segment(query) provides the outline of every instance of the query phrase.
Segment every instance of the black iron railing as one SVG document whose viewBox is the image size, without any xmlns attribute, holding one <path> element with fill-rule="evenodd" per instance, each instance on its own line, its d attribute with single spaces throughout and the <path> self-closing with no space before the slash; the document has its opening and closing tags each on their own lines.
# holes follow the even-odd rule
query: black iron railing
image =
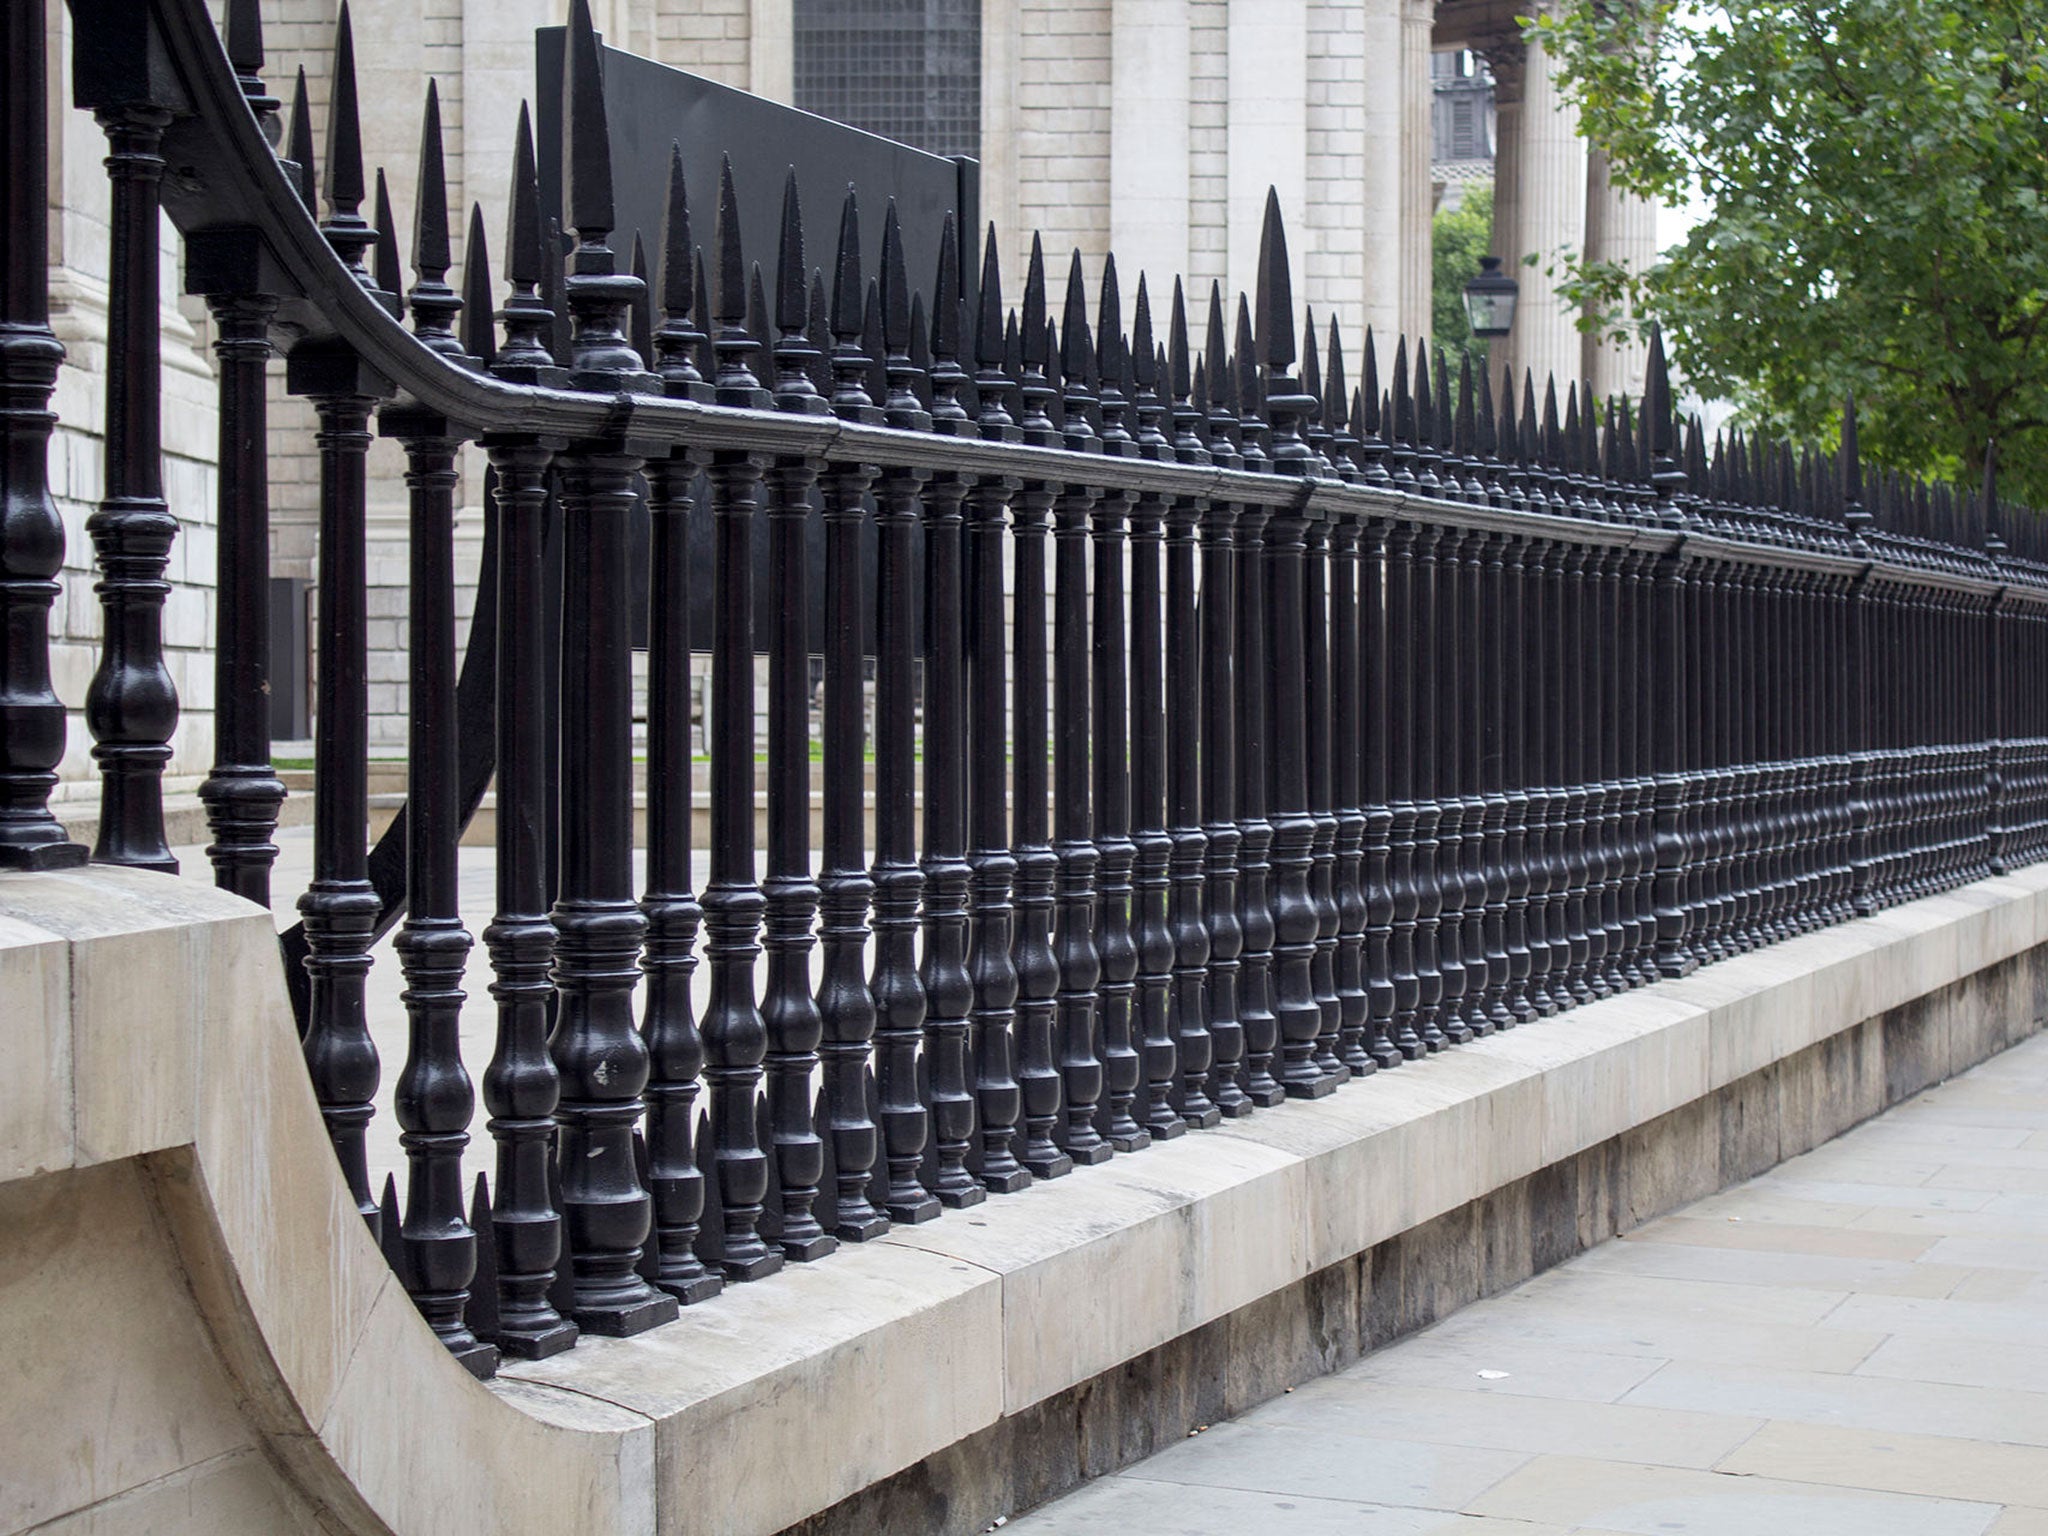
<svg viewBox="0 0 2048 1536">
<path fill-rule="evenodd" d="M 265 730 L 265 360 L 273 337 L 292 337 L 285 377 L 318 411 L 321 466 L 315 872 L 286 948 L 312 1081 L 350 1189 L 437 1334 L 474 1370 L 656 1325 L 722 1287 L 987 1199 L 1730 955 L 2048 854 L 2048 542 L 2038 522 L 1860 469 L 1852 408 L 1838 453 L 1704 435 L 1675 415 L 1659 346 L 1640 402 L 1489 378 L 1404 340 L 1390 360 L 1296 317 L 1278 203 L 1268 201 L 1255 303 L 1210 291 L 1201 347 L 1177 284 L 1162 324 L 1142 283 L 1127 322 L 1112 262 L 1092 288 L 1075 257 L 1056 324 L 1038 249 L 1011 311 L 990 237 L 976 296 L 963 303 L 949 226 L 929 315 L 912 298 L 894 218 L 870 267 L 848 196 L 830 286 L 810 276 L 793 180 L 771 287 L 749 277 L 729 175 L 700 249 L 678 168 L 652 285 L 616 253 L 596 39 L 574 0 L 566 73 L 568 262 L 543 223 L 522 120 L 501 306 L 475 218 L 454 292 L 436 100 L 428 90 L 409 291 L 387 209 L 369 224 L 345 10 L 319 168 L 302 84 L 281 136 L 253 0 L 232 0 L 222 37 L 199 0 L 77 1 L 78 93 L 109 134 L 113 253 L 106 501 L 91 522 L 108 638 L 86 710 L 104 780 L 98 859 L 167 868 L 160 778 L 176 716 L 157 626 L 173 520 L 157 489 L 156 228 L 160 200 L 185 236 L 187 285 L 213 307 L 221 366 L 219 750 L 205 789 L 218 883 L 267 903 L 279 801 Z M 40 7 L 5 10 L 5 605 L 0 857 L 20 868 L 79 861 L 47 807 L 63 737 L 45 641 L 62 544 L 41 471 L 59 350 L 46 324 Z M 399 828 L 367 847 L 364 515 L 372 430 L 404 446 L 411 511 L 409 796 Z M 380 1070 L 364 1004 L 372 944 L 398 918 L 411 1033 L 394 1100 L 410 1176 L 404 1200 L 371 1189 L 364 1144 Z M 463 1063 L 456 1033 L 472 942 L 456 907 L 455 843 L 494 773 L 497 893 L 485 943 L 499 1033 L 488 1063 Z M 713 529 L 709 883 L 694 889 L 690 806 L 689 527 Z M 490 460 L 485 572 L 459 673 L 452 533 L 457 445 L 473 440 Z M 649 591 L 646 886 L 633 890 L 630 593 Z M 823 858 L 810 849 L 809 657 L 823 653 Z M 756 866 L 754 665 L 767 652 L 766 860 Z M 492 1176 L 464 1186 L 479 1064 Z M 810 633 L 806 527 L 823 523 L 823 633 Z M 628 521 L 644 498 L 653 533 L 645 569 L 630 560 Z M 867 740 L 862 669 L 872 621 L 876 701 Z M 862 572 L 866 518 L 876 524 L 876 584 Z"/>
</svg>

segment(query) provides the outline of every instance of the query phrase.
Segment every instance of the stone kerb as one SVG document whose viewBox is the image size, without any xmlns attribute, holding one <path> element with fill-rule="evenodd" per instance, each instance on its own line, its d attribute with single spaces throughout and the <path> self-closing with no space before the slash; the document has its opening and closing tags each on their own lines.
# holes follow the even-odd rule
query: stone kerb
<svg viewBox="0 0 2048 1536">
<path fill-rule="evenodd" d="M 133 1181 L 159 1235 L 111 1267 L 157 1265 L 173 1277 L 183 1328 L 204 1334 L 210 1390 L 240 1417 L 178 1466 L 99 1453 L 108 1436 L 163 1443 L 162 1425 L 106 1425 L 9 1394 L 0 1403 L 0 1531 L 109 1500 L 140 1502 L 214 1468 L 241 1488 L 260 1473 L 275 1510 L 349 1531 L 773 1532 L 1123 1363 L 1506 1186 L 1659 1119 L 2048 941 L 2048 865 L 1939 896 L 1587 1007 L 1308 1105 L 1265 1114 L 910 1230 L 726 1295 L 637 1340 L 595 1340 L 480 1387 L 441 1353 L 363 1230 L 338 1179 L 299 1058 L 266 916 L 194 883 L 114 870 L 0 879 L 0 977 L 13 1004 L 0 1018 L 9 1061 L 48 1063 L 1 1086 L 0 1225 L 42 1221 L 50 1189 L 96 1178 Z M 37 1238 L 49 1262 L 0 1270 L 0 1340 L 13 1360 L 59 1358 L 73 1375 L 120 1372 L 130 1331 L 93 1298 L 121 1277 L 83 1268 L 81 1239 Z M 2009 1026 L 1935 1008 L 1915 1044 L 1918 1085 L 1985 1055 Z M 220 1508 L 191 1529 L 291 1529 L 281 1514 L 238 1526 Z"/>
</svg>

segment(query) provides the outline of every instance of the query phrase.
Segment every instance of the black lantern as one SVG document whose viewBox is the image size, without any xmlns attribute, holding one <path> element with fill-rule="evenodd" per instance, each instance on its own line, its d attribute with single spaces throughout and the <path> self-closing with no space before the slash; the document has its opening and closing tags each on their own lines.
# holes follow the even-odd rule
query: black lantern
<svg viewBox="0 0 2048 1536">
<path fill-rule="evenodd" d="M 1501 259 L 1490 255 L 1481 258 L 1481 272 L 1463 286 L 1463 300 L 1471 331 L 1476 338 L 1486 339 L 1505 337 L 1511 329 L 1519 293 L 1519 284 L 1501 271 Z"/>
</svg>

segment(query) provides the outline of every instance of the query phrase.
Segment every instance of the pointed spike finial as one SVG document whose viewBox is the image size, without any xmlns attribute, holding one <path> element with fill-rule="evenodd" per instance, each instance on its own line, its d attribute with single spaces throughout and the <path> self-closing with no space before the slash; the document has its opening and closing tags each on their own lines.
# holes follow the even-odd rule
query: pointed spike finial
<svg viewBox="0 0 2048 1536">
<path fill-rule="evenodd" d="M 975 354 L 977 364 L 984 370 L 1000 370 L 1004 361 L 1004 311 L 1001 287 L 1000 266 L 995 227 L 992 222 L 987 226 L 981 271 Z"/>
<path fill-rule="evenodd" d="M 448 217 L 442 126 L 437 81 L 429 78 L 422 129 L 416 204 L 413 263 L 416 274 L 423 278 L 443 278 L 452 263 Z"/>
<path fill-rule="evenodd" d="M 1126 355 L 1126 345 L 1122 327 L 1120 287 L 1114 254 L 1109 252 L 1104 258 L 1095 340 L 1101 379 L 1105 390 L 1115 389 L 1122 373 Z"/>
<path fill-rule="evenodd" d="M 615 221 L 609 127 L 606 118 L 601 55 L 587 0 L 571 0 L 564 68 L 563 103 L 563 167 L 567 224 L 593 252 L 604 248 Z"/>
<path fill-rule="evenodd" d="M 796 170 L 792 164 L 786 174 L 779 239 L 774 321 L 778 330 L 787 333 L 801 331 L 806 323 L 808 304 L 801 213 Z"/>
<path fill-rule="evenodd" d="M 959 320 L 960 298 L 958 224 L 949 209 L 942 220 L 938 266 L 934 279 L 931 322 L 931 345 L 934 359 L 952 362 L 958 359 L 961 338 Z"/>
<path fill-rule="evenodd" d="M 1349 395 L 1339 322 L 1333 313 L 1328 322 L 1326 355 L 1324 361 L 1324 414 L 1333 431 L 1345 431 L 1347 422 L 1346 407 Z"/>
<path fill-rule="evenodd" d="M 373 219 L 376 234 L 373 246 L 373 275 L 375 287 L 395 300 L 403 290 L 402 271 L 395 217 L 391 204 L 384 170 L 379 166 L 374 178 Z"/>
<path fill-rule="evenodd" d="M 897 204 L 892 196 L 885 207 L 884 232 L 879 276 L 884 344 L 891 353 L 905 352 L 908 348 L 911 293 L 904 253 Z"/>
<path fill-rule="evenodd" d="M 1061 347 L 1060 354 L 1061 370 L 1071 391 L 1076 387 L 1085 388 L 1092 370 L 1092 359 L 1085 278 L 1079 248 L 1074 248 L 1071 253 L 1060 333 Z"/>
<path fill-rule="evenodd" d="M 721 163 L 719 198 L 714 227 L 713 317 L 722 327 L 735 328 L 743 325 L 746 318 L 747 292 L 747 270 L 743 255 L 736 195 L 730 157 L 724 156 Z"/>
<path fill-rule="evenodd" d="M 647 283 L 649 269 L 641 231 L 635 230 L 630 247 L 629 274 L 641 281 L 640 293 L 632 300 L 629 315 L 629 341 L 645 367 L 651 365 L 655 355 L 652 340 L 651 292 Z"/>
<path fill-rule="evenodd" d="M 1301 382 L 1303 392 L 1320 403 L 1322 392 L 1322 374 L 1319 345 L 1316 337 L 1313 309 L 1311 305 L 1305 311 L 1303 331 Z"/>
<path fill-rule="evenodd" d="M 351 14 L 346 0 L 342 0 L 337 16 L 330 92 L 325 196 L 331 210 L 338 215 L 354 215 L 366 195 Z"/>
<path fill-rule="evenodd" d="M 857 341 L 862 332 L 864 283 L 861 266 L 859 220 L 855 188 L 849 183 L 843 203 L 835 262 L 831 326 L 834 336 L 843 342 Z"/>
<path fill-rule="evenodd" d="M 1193 380 L 1190 365 L 1189 335 L 1183 286 L 1180 277 L 1175 277 L 1169 321 L 1168 345 L 1169 391 L 1177 402 L 1193 395 Z"/>
<path fill-rule="evenodd" d="M 472 202 L 464 248 L 463 303 L 460 343 L 464 353 L 488 367 L 496 358 L 496 340 L 492 319 L 493 290 L 486 232 L 480 203 Z"/>
<path fill-rule="evenodd" d="M 543 280 L 546 257 L 538 190 L 537 168 L 528 104 L 522 101 L 515 131 L 514 162 L 506 253 L 508 278 L 516 284 L 538 286 Z"/>
<path fill-rule="evenodd" d="M 1019 319 L 1022 354 L 1026 367 L 1043 368 L 1050 356 L 1045 346 L 1046 308 L 1046 283 L 1044 259 L 1041 236 L 1034 231 L 1028 265 L 1021 313 Z"/>
<path fill-rule="evenodd" d="M 1150 392 L 1158 385 L 1159 375 L 1155 351 L 1156 347 L 1146 275 L 1141 271 L 1134 303 L 1131 346 L 1134 379 L 1140 390 Z"/>
<path fill-rule="evenodd" d="M 691 316 L 693 305 L 692 257 L 694 248 L 691 232 L 686 179 L 679 143 L 672 141 L 665 203 L 660 277 L 660 299 L 665 314 L 672 319 L 685 320 Z"/>
<path fill-rule="evenodd" d="M 1297 357 L 1292 315 L 1291 279 L 1284 226 L 1277 189 L 1269 186 L 1264 212 L 1256 278 L 1257 302 L 1257 333 L 1262 351 L 1259 361 L 1278 374 L 1288 372 Z"/>
<path fill-rule="evenodd" d="M 305 69 L 301 66 L 297 69 L 286 138 L 286 157 L 296 168 L 295 180 L 301 200 L 309 210 L 313 210 L 316 200 L 317 172 Z"/>
<path fill-rule="evenodd" d="M 257 75 L 265 64 L 260 0 L 228 0 L 224 25 L 224 50 L 239 75 L 246 77 Z"/>
</svg>

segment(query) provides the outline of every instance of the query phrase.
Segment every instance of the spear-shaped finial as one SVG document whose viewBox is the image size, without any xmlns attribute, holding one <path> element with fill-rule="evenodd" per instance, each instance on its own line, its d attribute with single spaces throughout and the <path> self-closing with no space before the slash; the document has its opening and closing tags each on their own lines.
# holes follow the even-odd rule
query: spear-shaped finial
<svg viewBox="0 0 2048 1536">
<path fill-rule="evenodd" d="M 1163 354 L 1155 339 L 1147 278 L 1141 271 L 1135 300 L 1131 344 L 1131 358 L 1138 447 L 1142 457 L 1161 461 L 1173 458 L 1173 445 L 1162 428 L 1169 407 L 1160 392 Z"/>
<path fill-rule="evenodd" d="M 1086 284 L 1080 252 L 1076 247 L 1071 253 L 1060 333 L 1060 366 L 1062 377 L 1062 438 L 1069 449 L 1089 451 L 1101 448 L 1101 442 L 1089 417 L 1095 400 L 1090 388 L 1094 372 L 1095 358 L 1088 318 Z"/>
<path fill-rule="evenodd" d="M 932 421 L 919 396 L 920 372 L 910 355 L 912 303 L 897 206 L 893 196 L 886 205 L 879 277 L 879 294 L 884 347 L 887 394 L 883 418 L 891 425 L 913 430 L 929 430 Z"/>
<path fill-rule="evenodd" d="M 776 409 L 799 414 L 828 414 L 829 402 L 817 391 L 811 371 L 819 358 L 807 332 L 810 310 L 799 194 L 795 168 L 791 165 L 786 175 L 779 233 L 773 320 L 776 334 L 773 350 L 774 376 L 773 398 Z"/>
<path fill-rule="evenodd" d="M 1844 510 L 1844 522 L 1852 538 L 1859 544 L 1863 542 L 1873 519 L 1863 500 L 1864 492 L 1855 397 L 1852 389 L 1846 397 L 1840 449 L 1842 464 Z"/>
<path fill-rule="evenodd" d="M 1978 510 L 1985 551 L 1994 561 L 2005 553 L 2007 547 L 2001 533 L 1999 504 L 1996 489 L 1999 452 L 1998 438 L 1990 437 L 1986 444 Z"/>
<path fill-rule="evenodd" d="M 1283 218 L 1276 189 L 1270 186 L 1264 208 L 1260 244 L 1256 270 L 1257 333 L 1261 350 L 1260 362 L 1275 375 L 1286 374 L 1296 359 L 1289 262 Z"/>
<path fill-rule="evenodd" d="M 1208 446 L 1217 462 L 1235 466 L 1239 461 L 1235 439 L 1239 429 L 1237 419 L 1229 404 L 1230 364 L 1226 317 L 1220 283 L 1212 279 L 1206 322 L 1202 362 L 1206 389 Z"/>
<path fill-rule="evenodd" d="M 715 363 L 714 386 L 716 402 L 722 405 L 762 409 L 772 403 L 750 364 L 760 346 L 748 327 L 748 271 L 742 249 L 739 214 L 730 157 L 721 160 L 719 195 L 713 238 L 713 318 L 717 324 L 713 342 Z"/>
<path fill-rule="evenodd" d="M 403 318 L 401 265 L 395 217 L 391 204 L 384 170 L 380 166 L 375 173 L 372 204 L 375 237 L 372 248 L 373 287 L 382 297 L 396 318 Z"/>
<path fill-rule="evenodd" d="M 651 291 L 648 285 L 649 268 L 642 234 L 636 229 L 630 247 L 629 273 L 641 283 L 640 293 L 630 303 L 628 335 L 631 346 L 646 366 L 653 359 Z"/>
<path fill-rule="evenodd" d="M 606 243 L 615 221 L 610 138 L 605 106 L 601 55 L 587 0 L 571 0 L 564 68 L 563 165 L 567 224 L 579 237 L 574 270 L 582 274 L 609 275 L 616 264 Z"/>
<path fill-rule="evenodd" d="M 1388 392 L 1389 409 L 1382 412 L 1383 419 L 1387 419 L 1390 445 L 1390 482 L 1402 490 L 1415 490 L 1419 485 L 1414 471 L 1416 434 L 1415 406 L 1409 383 L 1408 343 L 1405 334 L 1398 338 Z"/>
<path fill-rule="evenodd" d="M 487 240 L 480 204 L 473 201 L 465 240 L 460 341 L 463 354 L 487 368 L 495 361 L 496 341 L 492 320 L 493 289 Z"/>
<path fill-rule="evenodd" d="M 316 202 L 317 173 L 305 70 L 301 65 L 297 70 L 286 137 L 286 159 L 293 172 L 292 179 L 303 204 L 312 212 Z"/>
<path fill-rule="evenodd" d="M 1676 498 L 1686 479 L 1677 461 L 1674 437 L 1674 407 L 1661 329 L 1653 324 L 1650 329 L 1644 407 L 1652 467 L 1652 482 L 1666 523 L 1675 525 L 1683 521 L 1682 509 Z"/>
<path fill-rule="evenodd" d="M 654 365 L 667 396 L 709 402 L 713 394 L 698 365 L 698 353 L 706 338 L 695 322 L 694 245 L 691 232 L 686 180 L 679 144 L 672 142 L 664 207 L 659 271 L 656 278 L 663 321 L 652 335 Z"/>
<path fill-rule="evenodd" d="M 1134 444 L 1125 422 L 1129 404 L 1122 386 L 1129 355 L 1122 324 L 1120 289 L 1113 252 L 1105 257 L 1095 335 L 1099 386 L 1098 390 L 1104 452 L 1115 456 L 1132 452 Z"/>
<path fill-rule="evenodd" d="M 1247 469 L 1267 469 L 1272 462 L 1263 442 L 1268 430 L 1264 415 L 1265 397 L 1249 301 L 1241 291 L 1237 302 L 1233 378 L 1236 393 L 1235 410 L 1240 426 L 1240 454 Z"/>
<path fill-rule="evenodd" d="M 975 340 L 976 363 L 975 384 L 979 436 L 988 441 L 1015 441 L 1020 434 L 1009 406 L 1013 380 L 1006 369 L 1015 324 L 1006 325 L 995 226 L 990 222 L 986 230 L 980 278 Z"/>
<path fill-rule="evenodd" d="M 506 254 L 507 276 L 512 288 L 499 317 L 504 327 L 504 340 L 493 368 L 499 376 L 517 382 L 563 382 L 566 376 L 556 367 L 552 345 L 556 317 L 546 292 L 549 279 L 560 272 L 540 212 L 536 164 L 528 106 L 522 101 L 516 127 Z"/>
<path fill-rule="evenodd" d="M 224 48 L 237 76 L 237 82 L 267 141 L 275 146 L 279 138 L 278 100 L 269 94 L 261 75 L 265 59 L 260 0 L 228 0 L 224 28 Z"/>
<path fill-rule="evenodd" d="M 1022 404 L 1023 440 L 1039 447 L 1057 442 L 1057 433 L 1048 410 L 1055 396 L 1045 372 L 1052 356 L 1048 336 L 1045 264 L 1041 237 L 1034 231 L 1028 263 L 1021 309 L 1018 317 L 1020 372 L 1019 396 Z"/>
<path fill-rule="evenodd" d="M 346 0 L 342 1 L 336 20 L 324 185 L 328 213 L 321 226 L 328 242 L 363 287 L 377 293 L 377 284 L 365 264 L 365 253 L 376 240 L 376 230 L 359 215 L 367 190 L 363 163 L 351 14 Z"/>
<path fill-rule="evenodd" d="M 465 355 L 467 350 L 454 334 L 453 325 L 462 304 L 445 280 L 452 261 L 441 118 L 437 82 L 428 80 L 420 149 L 413 250 L 414 285 L 409 296 L 416 334 L 425 345 L 455 359 Z"/>
<path fill-rule="evenodd" d="M 972 435 L 974 422 L 959 395 L 972 382 L 959 364 L 963 332 L 958 229 L 952 210 L 947 211 L 942 221 L 938 267 L 934 280 L 930 332 L 931 366 L 928 374 L 934 430 L 950 435 Z"/>
<path fill-rule="evenodd" d="M 1436 394 L 1432 387 L 1429 347 L 1425 341 L 1416 345 L 1413 379 L 1414 414 L 1413 440 L 1418 488 L 1425 494 L 1439 494 L 1444 484 L 1435 470 L 1441 456 L 1438 450 L 1439 429 Z"/>
<path fill-rule="evenodd" d="M 1168 391 L 1171 397 L 1175 458 L 1181 462 L 1201 463 L 1208 457 L 1199 434 L 1204 418 L 1191 359 L 1190 340 L 1184 292 L 1181 280 L 1175 277 L 1169 320 L 1167 354 Z"/>
</svg>

